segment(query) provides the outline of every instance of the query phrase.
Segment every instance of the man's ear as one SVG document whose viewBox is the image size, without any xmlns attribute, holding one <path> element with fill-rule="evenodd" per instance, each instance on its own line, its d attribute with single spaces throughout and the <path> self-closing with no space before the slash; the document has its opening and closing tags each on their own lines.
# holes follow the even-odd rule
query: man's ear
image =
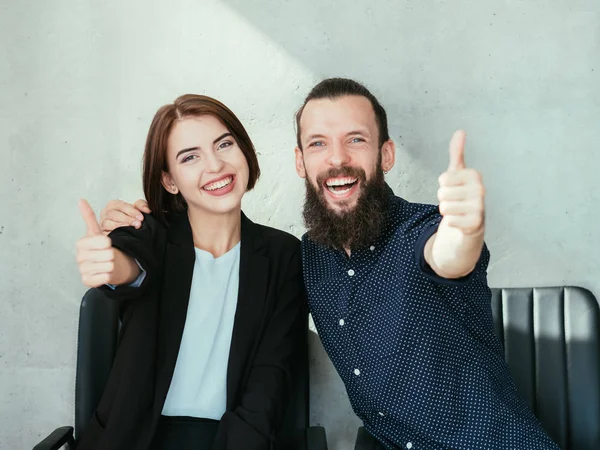
<svg viewBox="0 0 600 450">
<path fill-rule="evenodd" d="M 395 162 L 395 157 L 396 147 L 394 142 L 390 139 L 384 143 L 381 150 L 382 154 L 381 163 L 381 167 L 385 173 L 389 171 L 393 168 Z"/>
<path fill-rule="evenodd" d="M 306 178 L 306 172 L 304 163 L 303 154 L 302 150 L 297 146 L 296 146 L 294 150 L 295 154 L 295 163 L 296 171 L 299 177 L 304 178 Z"/>
</svg>

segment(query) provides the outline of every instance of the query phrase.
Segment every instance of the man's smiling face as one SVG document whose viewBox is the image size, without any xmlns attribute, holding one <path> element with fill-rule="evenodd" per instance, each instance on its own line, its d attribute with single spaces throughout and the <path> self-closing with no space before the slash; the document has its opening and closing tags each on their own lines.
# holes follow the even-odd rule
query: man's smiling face
<svg viewBox="0 0 600 450">
<path fill-rule="evenodd" d="M 311 100 L 305 106 L 300 119 L 301 141 L 302 149 L 296 147 L 296 168 L 299 176 L 306 178 L 320 195 L 323 201 L 332 212 L 341 213 L 351 212 L 356 206 L 360 197 L 364 194 L 365 185 L 382 167 L 382 157 L 389 166 L 393 165 L 393 145 L 388 142 L 379 149 L 379 132 L 373 107 L 368 99 L 362 96 L 350 95 L 332 99 L 328 98 Z M 390 165 L 390 152 L 392 160 Z"/>
</svg>

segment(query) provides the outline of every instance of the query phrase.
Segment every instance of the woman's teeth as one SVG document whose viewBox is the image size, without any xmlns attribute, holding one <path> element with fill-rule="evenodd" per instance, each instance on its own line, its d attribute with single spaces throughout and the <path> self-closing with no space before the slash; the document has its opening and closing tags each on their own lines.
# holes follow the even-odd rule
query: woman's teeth
<svg viewBox="0 0 600 450">
<path fill-rule="evenodd" d="M 205 190 L 209 191 L 213 191 L 224 187 L 228 185 L 233 181 L 233 177 L 231 176 L 229 177 L 221 180 L 210 184 L 204 187 Z"/>
</svg>

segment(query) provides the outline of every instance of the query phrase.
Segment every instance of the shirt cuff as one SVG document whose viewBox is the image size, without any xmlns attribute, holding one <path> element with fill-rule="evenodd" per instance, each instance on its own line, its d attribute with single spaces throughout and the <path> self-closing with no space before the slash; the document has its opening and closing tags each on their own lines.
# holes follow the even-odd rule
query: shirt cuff
<svg viewBox="0 0 600 450">
<path fill-rule="evenodd" d="M 134 260 L 140 269 L 141 272 L 135 280 L 127 286 L 130 287 L 136 288 L 140 287 L 144 280 L 147 272 L 143 269 L 138 260 L 134 258 Z M 105 285 L 114 291 L 118 286 L 119 285 L 107 284 Z"/>
<path fill-rule="evenodd" d="M 463 286 L 469 282 L 474 271 L 467 275 L 460 278 L 451 279 L 449 278 L 445 278 L 437 274 L 426 261 L 424 251 L 428 240 L 437 232 L 439 225 L 439 221 L 437 221 L 423 231 L 417 240 L 415 248 L 416 263 L 422 274 L 424 275 L 432 281 L 438 284 L 449 286 Z"/>
</svg>

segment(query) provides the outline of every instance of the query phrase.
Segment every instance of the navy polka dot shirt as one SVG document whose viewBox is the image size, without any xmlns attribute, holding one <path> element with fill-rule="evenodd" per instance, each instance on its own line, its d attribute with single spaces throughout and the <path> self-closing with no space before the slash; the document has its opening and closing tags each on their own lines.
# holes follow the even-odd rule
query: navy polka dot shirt
<svg viewBox="0 0 600 450">
<path fill-rule="evenodd" d="M 425 242 L 436 231 L 441 218 L 437 207 L 409 202 L 395 196 L 389 188 L 389 209 L 385 228 L 369 247 L 352 250 L 350 258 L 343 250 L 335 250 L 316 244 L 305 235 L 303 239 L 303 264 L 310 309 L 322 342 L 345 385 L 352 407 L 367 429 L 387 449 L 437 450 L 442 449 L 480 450 L 485 449 L 558 449 L 544 431 L 516 389 L 504 360 L 501 343 L 494 333 L 490 304 L 491 298 L 486 275 L 489 253 L 485 247 L 475 270 L 464 279 L 448 280 L 437 276 L 425 262 L 423 252 Z"/>
</svg>

